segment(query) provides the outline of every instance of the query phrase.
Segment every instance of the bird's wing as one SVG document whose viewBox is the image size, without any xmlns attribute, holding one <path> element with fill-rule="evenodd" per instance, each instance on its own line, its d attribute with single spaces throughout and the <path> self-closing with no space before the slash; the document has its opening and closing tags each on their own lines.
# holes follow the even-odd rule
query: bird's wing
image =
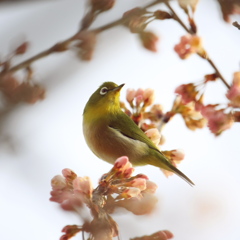
<svg viewBox="0 0 240 240">
<path fill-rule="evenodd" d="M 110 127 L 116 130 L 126 137 L 130 138 L 131 139 L 140 141 L 146 144 L 150 148 L 158 152 L 162 155 L 163 155 L 157 148 L 155 145 L 145 134 L 134 122 L 132 119 L 125 114 L 119 114 L 116 118 L 112 119 L 113 120 L 109 123 L 109 127 Z"/>
</svg>

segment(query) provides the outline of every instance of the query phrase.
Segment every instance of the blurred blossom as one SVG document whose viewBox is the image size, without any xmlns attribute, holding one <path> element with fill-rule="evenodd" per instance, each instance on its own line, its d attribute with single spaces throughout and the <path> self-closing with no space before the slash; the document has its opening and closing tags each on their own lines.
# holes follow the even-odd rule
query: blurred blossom
<svg viewBox="0 0 240 240">
<path fill-rule="evenodd" d="M 153 182 L 149 180 L 146 180 L 146 190 L 145 188 L 144 193 L 148 193 L 146 192 L 153 194 L 155 193 L 158 186 Z"/>
<path fill-rule="evenodd" d="M 119 157 L 115 162 L 114 167 L 113 165 L 113 170 L 120 171 L 118 172 L 123 172 L 128 169 L 131 168 L 132 168 L 132 164 L 129 161 L 127 156 L 121 156 L 123 157 Z"/>
<path fill-rule="evenodd" d="M 136 90 L 132 89 L 127 89 L 127 91 L 126 98 L 129 104 L 133 104 L 132 103 L 134 99 L 136 94 Z"/>
<path fill-rule="evenodd" d="M 135 197 L 139 197 L 139 196 L 141 192 L 142 191 L 138 188 L 134 187 L 130 187 L 128 188 L 127 188 L 124 190 L 122 192 L 119 196 L 121 198 L 126 198 L 126 199 Z"/>
<path fill-rule="evenodd" d="M 180 149 L 175 149 L 177 150 L 166 151 L 162 151 L 165 156 L 170 160 L 176 163 L 178 163 L 182 160 L 184 159 L 185 155 L 184 151 Z"/>
<path fill-rule="evenodd" d="M 151 139 L 152 142 L 157 146 L 159 143 L 161 138 L 161 134 L 157 128 L 150 128 L 152 129 L 148 129 L 145 133 L 149 139 Z"/>
<path fill-rule="evenodd" d="M 182 36 L 180 40 L 180 43 L 175 46 L 174 49 L 181 59 L 185 59 L 189 57 L 190 55 L 194 53 L 198 53 L 204 57 L 204 51 L 202 47 L 202 42 L 201 38 L 196 35 L 192 35 L 188 34 L 189 35 Z"/>
<path fill-rule="evenodd" d="M 91 60 L 93 55 L 96 43 L 96 38 L 97 34 L 95 32 L 85 30 L 87 31 L 82 31 L 77 34 L 74 38 L 78 42 L 74 46 L 78 48 L 78 56 L 83 60 L 87 60 L 87 61 Z"/>
<path fill-rule="evenodd" d="M 188 128 L 192 130 L 196 130 L 197 128 L 201 128 L 205 127 L 207 122 L 206 120 L 201 113 L 202 112 L 196 111 L 195 105 L 196 107 L 196 103 L 192 102 L 190 102 L 187 104 L 183 104 L 181 98 L 181 97 L 175 100 L 174 106 L 172 111 L 176 113 L 182 114 L 181 115 L 185 123 Z"/>
<path fill-rule="evenodd" d="M 60 175 L 56 175 L 56 176 L 52 178 L 51 183 L 52 188 L 55 190 L 61 190 L 65 188 L 67 184 L 66 185 L 66 181 L 64 177 Z"/>
<path fill-rule="evenodd" d="M 67 179 L 65 180 L 72 182 L 77 176 L 78 175 L 71 170 L 72 169 L 66 168 L 62 170 L 62 172 L 63 176 Z"/>
<path fill-rule="evenodd" d="M 149 88 L 147 88 L 143 93 L 143 98 L 144 104 L 145 106 L 149 106 L 152 105 L 155 99 L 155 93 L 153 89 Z"/>
<path fill-rule="evenodd" d="M 92 196 L 93 186 L 92 188 L 92 183 L 89 177 L 78 177 L 73 180 L 73 190 L 84 195 L 88 198 L 91 198 Z"/>
<path fill-rule="evenodd" d="M 190 7 L 194 13 L 195 11 L 199 0 L 178 0 L 178 2 L 181 8 L 186 12 L 188 12 L 188 7 Z"/>
<path fill-rule="evenodd" d="M 196 99 L 196 95 L 197 97 L 198 91 L 196 90 L 196 86 L 192 83 L 188 83 L 190 84 L 183 84 L 176 88 L 175 93 L 179 94 L 180 96 L 181 94 L 183 104 L 186 104 L 192 101 L 195 101 Z"/>
<path fill-rule="evenodd" d="M 158 36 L 157 37 L 154 33 L 147 31 L 143 31 L 139 33 L 140 40 L 141 40 L 144 47 L 149 50 L 153 52 L 157 52 L 157 43 L 159 39 Z"/>
<path fill-rule="evenodd" d="M 231 86 L 226 95 L 227 98 L 231 101 L 231 105 L 234 107 L 240 107 L 240 72 L 235 72 L 234 75 L 233 81 Z"/>
<path fill-rule="evenodd" d="M 71 238 L 76 235 L 76 234 L 82 230 L 78 225 L 69 225 L 65 226 L 62 230 L 62 232 L 66 233 L 65 234 L 61 236 L 60 240 L 67 240 Z"/>
<path fill-rule="evenodd" d="M 225 109 L 216 110 L 217 105 L 207 105 L 203 107 L 202 106 L 201 112 L 204 117 L 208 120 L 208 126 L 211 132 L 215 134 L 216 136 L 220 135 L 223 131 L 230 128 L 234 122 L 234 119 L 231 113 L 225 113 Z"/>
</svg>

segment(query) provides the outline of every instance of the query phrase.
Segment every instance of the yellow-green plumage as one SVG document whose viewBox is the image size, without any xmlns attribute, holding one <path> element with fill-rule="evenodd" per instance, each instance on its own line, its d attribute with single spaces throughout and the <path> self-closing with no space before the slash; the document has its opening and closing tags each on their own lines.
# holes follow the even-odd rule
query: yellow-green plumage
<svg viewBox="0 0 240 240">
<path fill-rule="evenodd" d="M 135 166 L 137 166 L 149 164 L 175 173 L 187 181 L 190 185 L 194 185 L 192 181 L 179 170 L 171 164 L 168 160 L 159 150 L 155 145 L 133 121 L 133 120 L 121 110 L 119 97 L 120 95 L 120 91 L 124 84 L 119 86 L 112 82 L 105 82 L 93 93 L 85 107 L 83 115 L 83 130 L 84 136 L 88 145 L 95 155 L 104 160 L 112 164 L 113 164 L 118 157 L 127 155 L 131 163 Z"/>
</svg>

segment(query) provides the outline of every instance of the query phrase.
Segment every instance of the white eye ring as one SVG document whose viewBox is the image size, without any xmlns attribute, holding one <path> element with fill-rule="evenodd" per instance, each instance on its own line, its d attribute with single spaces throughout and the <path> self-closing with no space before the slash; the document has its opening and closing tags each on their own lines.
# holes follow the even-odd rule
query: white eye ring
<svg viewBox="0 0 240 240">
<path fill-rule="evenodd" d="M 103 87 L 102 89 L 101 87 L 100 93 L 101 95 L 105 95 L 108 91 L 108 88 L 107 87 Z"/>
</svg>

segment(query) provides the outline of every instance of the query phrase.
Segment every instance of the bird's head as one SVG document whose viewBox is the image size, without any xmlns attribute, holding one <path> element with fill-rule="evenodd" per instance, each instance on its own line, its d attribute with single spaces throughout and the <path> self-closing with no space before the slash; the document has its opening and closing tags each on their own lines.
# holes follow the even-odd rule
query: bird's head
<svg viewBox="0 0 240 240">
<path fill-rule="evenodd" d="M 120 91 L 124 84 L 118 85 L 112 82 L 105 82 L 92 94 L 87 103 L 85 107 L 84 112 L 89 111 L 93 112 L 93 114 L 109 112 L 113 112 L 119 110 L 120 108 L 120 98 L 119 100 L 120 95 Z"/>
</svg>

